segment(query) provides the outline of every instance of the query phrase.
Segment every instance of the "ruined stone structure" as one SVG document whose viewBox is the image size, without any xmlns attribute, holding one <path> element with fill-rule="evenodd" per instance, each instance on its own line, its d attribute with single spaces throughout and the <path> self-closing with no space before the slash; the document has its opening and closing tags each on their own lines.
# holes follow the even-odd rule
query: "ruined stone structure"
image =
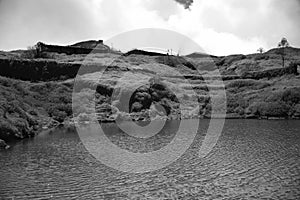
<svg viewBox="0 0 300 200">
<path fill-rule="evenodd" d="M 47 52 L 64 53 L 68 55 L 75 54 L 80 54 L 99 53 L 107 53 L 112 52 L 110 48 L 106 45 L 103 44 L 103 40 L 97 40 L 99 41 L 91 40 L 90 41 L 86 41 L 74 44 L 75 45 L 66 46 L 52 45 L 48 45 L 41 42 L 38 42 L 37 45 L 37 49 L 38 53 Z"/>
<path fill-rule="evenodd" d="M 136 55 L 140 55 L 155 56 L 166 56 L 167 54 L 160 53 L 156 52 L 146 51 L 144 50 L 134 49 L 130 51 L 129 51 L 123 55 L 128 56 L 133 54 Z"/>
</svg>

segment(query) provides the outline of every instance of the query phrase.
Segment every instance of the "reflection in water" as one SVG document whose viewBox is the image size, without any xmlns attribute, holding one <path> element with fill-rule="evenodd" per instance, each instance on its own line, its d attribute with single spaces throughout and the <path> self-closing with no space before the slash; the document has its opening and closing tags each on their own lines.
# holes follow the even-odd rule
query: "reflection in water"
<svg viewBox="0 0 300 200">
<path fill-rule="evenodd" d="M 58 129 L 51 133 L 47 132 L 41 134 L 34 138 L 21 141 L 14 145 L 9 150 L 0 152 L 0 199 L 12 197 L 16 199 L 102 199 L 150 198 L 157 199 L 161 197 L 168 199 L 172 198 L 187 199 L 215 199 L 219 198 L 254 199 L 268 198 L 279 199 L 296 199 L 300 197 L 299 187 L 300 183 L 300 137 L 299 133 L 300 127 L 299 121 L 270 121 L 248 120 L 227 120 L 222 134 L 217 144 L 207 157 L 199 159 L 198 151 L 204 136 L 209 121 L 202 119 L 199 131 L 193 144 L 182 157 L 170 165 L 160 170 L 143 174 L 129 174 L 110 169 L 92 157 L 85 149 L 75 131 L 64 129 Z M 112 142 L 123 148 L 133 151 L 145 152 L 161 148 L 169 142 L 174 136 L 172 127 L 174 122 L 168 122 L 170 128 L 161 134 L 145 139 L 137 140 L 131 136 L 127 136 L 114 126 L 106 124 L 104 129 L 111 132 L 107 135 Z"/>
</svg>

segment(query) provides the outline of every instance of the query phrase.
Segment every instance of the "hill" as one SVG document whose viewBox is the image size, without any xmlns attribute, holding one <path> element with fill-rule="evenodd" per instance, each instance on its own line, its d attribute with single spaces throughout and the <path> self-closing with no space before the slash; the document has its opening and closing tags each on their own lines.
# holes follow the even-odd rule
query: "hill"
<svg viewBox="0 0 300 200">
<path fill-rule="evenodd" d="M 0 98 L 1 102 L 0 111 L 0 139 L 9 140 L 34 136 L 42 127 L 47 128 L 60 123 L 88 121 L 92 116 L 94 102 L 98 121 L 105 122 L 113 121 L 117 119 L 149 120 L 155 118 L 181 119 L 188 118 L 203 118 L 218 117 L 212 114 L 212 109 L 217 112 L 226 107 L 227 118 L 261 118 L 266 119 L 277 118 L 300 119 L 300 78 L 299 74 L 300 49 L 294 48 L 285 48 L 282 55 L 282 49 L 272 49 L 265 53 L 259 54 L 224 56 L 220 57 L 196 53 L 185 56 L 179 56 L 152 54 L 144 51 L 132 52 L 122 55 L 111 53 L 95 53 L 87 57 L 83 54 L 67 54 L 55 52 L 50 52 L 37 56 L 28 56 L 27 51 L 0 52 Z M 73 45 L 81 48 L 92 47 L 98 41 L 79 42 Z M 76 82 L 80 87 L 74 87 L 73 82 L 79 69 L 80 77 Z M 212 99 L 213 95 L 219 100 L 216 105 L 212 106 Z M 72 109 L 72 91 L 76 94 L 73 100 L 77 106 Z M 225 88 L 226 102 L 221 95 Z M 284 56 L 284 67 L 282 61 L 282 56 Z M 129 103 L 124 105 L 123 100 Z M 199 105 L 199 111 L 195 108 Z"/>
</svg>

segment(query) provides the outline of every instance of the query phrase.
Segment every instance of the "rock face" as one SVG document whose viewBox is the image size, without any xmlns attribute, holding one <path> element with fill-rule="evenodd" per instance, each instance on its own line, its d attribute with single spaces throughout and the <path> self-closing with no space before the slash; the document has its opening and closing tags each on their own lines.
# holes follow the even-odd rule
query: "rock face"
<svg viewBox="0 0 300 200">
<path fill-rule="evenodd" d="M 161 83 L 155 83 L 151 84 L 148 88 L 144 86 L 137 89 L 132 96 L 129 103 L 130 108 L 131 112 L 139 112 L 143 110 L 148 110 L 152 104 L 157 104 L 161 106 L 163 108 L 166 115 L 169 115 L 176 110 L 176 105 L 179 103 L 177 97 L 176 99 L 176 95 L 171 92 L 168 88 Z"/>
<path fill-rule="evenodd" d="M 109 103 L 112 93 L 113 89 L 103 85 L 98 85 L 97 90 L 97 95 L 98 97 L 96 107 L 97 114 L 99 121 L 109 121 L 112 115 L 116 116 L 121 113 L 130 115 L 134 118 L 149 119 L 150 117 L 150 113 L 159 113 L 166 116 L 173 115 L 178 115 L 179 102 L 175 94 L 174 94 L 162 83 L 157 80 L 150 80 L 148 84 L 138 88 L 132 93 L 127 94 L 126 92 L 121 94 L 116 94 L 120 98 L 117 102 Z M 129 107 L 126 103 L 126 99 L 129 99 Z"/>
<path fill-rule="evenodd" d="M 5 141 L 1 139 L 0 140 L 0 149 L 8 149 L 9 148 L 9 144 L 8 146 Z"/>
</svg>

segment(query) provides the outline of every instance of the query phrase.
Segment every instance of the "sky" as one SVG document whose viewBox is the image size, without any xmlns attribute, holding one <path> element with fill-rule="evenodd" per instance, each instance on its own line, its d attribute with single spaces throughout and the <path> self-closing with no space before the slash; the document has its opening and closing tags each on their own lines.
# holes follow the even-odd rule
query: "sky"
<svg viewBox="0 0 300 200">
<path fill-rule="evenodd" d="M 215 55 L 244 54 L 255 53 L 260 46 L 266 50 L 276 47 L 282 37 L 286 37 L 292 47 L 300 47 L 300 28 L 299 24 L 300 14 L 300 0 L 192 0 L 67 0 L 0 0 L 0 50 L 7 50 L 24 49 L 35 44 L 39 41 L 50 44 L 66 45 L 75 43 L 79 41 L 94 39 L 108 39 L 123 32 L 144 28 L 161 28 L 177 32 L 188 37 L 197 43 L 207 53 Z M 117 44 L 113 44 L 115 48 L 119 48 Z"/>
</svg>

